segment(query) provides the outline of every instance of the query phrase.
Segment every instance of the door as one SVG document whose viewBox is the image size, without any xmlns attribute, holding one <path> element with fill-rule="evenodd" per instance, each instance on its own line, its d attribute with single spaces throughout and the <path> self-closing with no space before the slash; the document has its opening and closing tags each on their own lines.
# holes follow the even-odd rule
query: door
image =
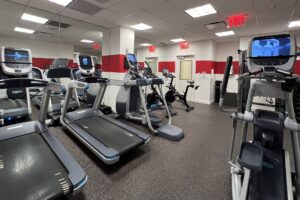
<svg viewBox="0 0 300 200">
<path fill-rule="evenodd" d="M 192 66 L 192 60 L 181 60 L 180 63 L 180 75 L 179 79 L 182 80 L 192 80 L 192 71 L 193 73 Z"/>
<path fill-rule="evenodd" d="M 153 61 L 147 61 L 151 69 L 153 74 L 156 75 L 157 75 L 157 61 L 153 60 L 155 61 L 151 60 Z"/>
</svg>

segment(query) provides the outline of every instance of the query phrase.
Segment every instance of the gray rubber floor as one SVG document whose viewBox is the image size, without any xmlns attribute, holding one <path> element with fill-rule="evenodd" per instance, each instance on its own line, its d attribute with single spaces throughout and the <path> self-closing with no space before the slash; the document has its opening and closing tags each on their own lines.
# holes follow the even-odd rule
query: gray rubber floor
<svg viewBox="0 0 300 200">
<path fill-rule="evenodd" d="M 173 118 L 173 123 L 183 129 L 185 133 L 185 138 L 179 142 L 174 142 L 154 136 L 148 145 L 131 152 L 122 158 L 119 163 L 113 166 L 107 166 L 100 161 L 87 149 L 77 140 L 67 132 L 63 131 L 61 127 L 52 127 L 50 129 L 85 170 L 88 176 L 88 181 L 81 193 L 77 194 L 73 199 L 80 200 L 99 200 L 128 199 L 132 200 L 139 199 L 149 199 L 153 200 L 164 199 L 179 200 L 188 199 L 215 200 L 225 200 L 231 198 L 231 185 L 229 169 L 226 159 L 229 147 L 229 142 L 231 134 L 231 122 L 228 114 L 220 112 L 216 106 L 210 106 L 199 104 L 195 104 L 195 110 L 188 113 L 179 108 L 174 108 L 179 114 Z M 143 127 L 137 126 L 139 128 L 144 129 Z"/>
<path fill-rule="evenodd" d="M 61 142 L 85 170 L 88 176 L 88 181 L 82 191 L 71 198 L 77 200 L 120 200 L 124 199 L 135 200 L 190 200 L 227 200 L 231 199 L 231 179 L 227 162 L 229 148 L 232 128 L 232 123 L 228 113 L 223 113 L 219 111 L 217 105 L 206 105 L 193 103 L 196 108 L 187 114 L 181 107 L 174 108 L 179 114 L 172 118 L 173 124 L 182 128 L 185 133 L 185 138 L 178 142 L 174 142 L 158 137 L 154 136 L 148 145 L 130 152 L 121 158 L 120 162 L 112 166 L 107 166 L 98 159 L 74 137 L 70 133 L 66 132 L 60 127 L 51 127 L 50 130 Z M 290 157 L 293 157 L 291 146 L 290 134 L 286 131 L 285 136 L 285 147 L 290 153 Z M 127 121 L 123 121 L 149 133 L 145 127 Z M 33 119 L 37 118 L 38 111 L 35 107 Z M 241 126 L 239 124 L 238 133 L 240 133 Z M 292 169 L 294 168 L 292 159 Z"/>
</svg>

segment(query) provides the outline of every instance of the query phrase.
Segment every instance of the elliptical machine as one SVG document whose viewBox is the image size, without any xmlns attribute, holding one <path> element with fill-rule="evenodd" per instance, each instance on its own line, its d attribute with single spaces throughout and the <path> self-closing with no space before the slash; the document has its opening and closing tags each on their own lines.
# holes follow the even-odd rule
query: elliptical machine
<svg viewBox="0 0 300 200">
<path fill-rule="evenodd" d="M 223 108 L 223 104 L 229 77 L 230 68 L 232 64 L 232 57 L 228 56 L 221 92 L 219 107 L 221 111 L 234 112 L 231 116 L 233 120 L 233 130 L 230 151 L 228 161 L 231 167 L 232 183 L 232 200 L 283 200 L 300 199 L 300 155 L 299 136 L 300 124 L 296 123 L 292 95 L 296 80 L 292 73 L 296 58 L 296 41 L 294 35 L 288 34 L 283 34 L 279 35 L 275 35 L 251 38 L 249 46 L 247 62 L 249 71 L 240 76 L 239 79 L 252 79 L 244 114 L 234 109 Z M 255 96 L 279 98 L 285 100 L 287 109 L 287 117 L 279 112 L 258 109 L 252 111 L 253 100 Z M 284 129 L 291 131 L 291 136 L 295 168 L 295 173 L 291 172 L 290 159 L 288 151 L 283 148 Z M 238 120 L 243 121 L 242 134 L 242 139 L 239 149 L 239 153 L 236 160 L 233 158 Z M 254 132 L 251 140 L 247 142 L 247 131 L 249 123 L 253 123 L 253 128 Z"/>
<path fill-rule="evenodd" d="M 163 79 L 159 78 L 146 78 L 140 73 L 138 63 L 135 54 L 128 54 L 124 59 L 125 68 L 129 71 L 125 75 L 124 80 L 119 82 L 118 86 L 121 86 L 117 98 L 116 107 L 116 111 L 120 118 L 133 121 L 147 126 L 153 133 L 170 140 L 177 141 L 181 140 L 185 136 L 182 129 L 171 124 L 171 115 L 166 102 L 162 91 Z M 161 120 L 159 117 L 150 114 L 146 105 L 146 101 L 143 88 L 152 85 L 157 86 L 159 90 L 159 94 L 162 98 L 163 102 L 163 106 L 168 116 L 168 123 L 162 125 L 160 124 Z M 154 126 L 158 127 L 156 130 Z M 117 85 L 116 83 L 113 85 Z"/>
<path fill-rule="evenodd" d="M 167 69 L 163 69 L 163 76 L 166 78 L 171 78 L 171 80 L 168 86 L 165 86 L 169 89 L 165 96 L 168 105 L 171 105 L 174 101 L 178 100 L 185 108 L 186 111 L 188 112 L 194 109 L 194 107 L 189 105 L 187 101 L 187 96 L 189 89 L 190 88 L 194 88 L 196 91 L 199 87 L 200 86 L 195 86 L 195 81 L 187 81 L 188 84 L 185 89 L 184 94 L 180 94 L 176 89 L 174 84 L 173 86 L 173 82 L 174 78 L 176 78 L 173 74 L 169 73 L 169 70 Z"/>
</svg>

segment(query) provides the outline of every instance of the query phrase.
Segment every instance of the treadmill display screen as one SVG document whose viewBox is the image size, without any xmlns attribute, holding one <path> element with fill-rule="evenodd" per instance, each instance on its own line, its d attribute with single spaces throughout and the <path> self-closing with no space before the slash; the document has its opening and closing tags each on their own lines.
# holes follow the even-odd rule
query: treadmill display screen
<svg viewBox="0 0 300 200">
<path fill-rule="evenodd" d="M 266 37 L 256 38 L 253 40 L 252 47 L 252 57 L 258 58 L 261 57 L 261 58 L 268 57 L 286 57 L 290 56 L 291 44 L 291 40 L 289 36 L 285 35 L 279 35 L 281 36 Z"/>
<path fill-rule="evenodd" d="M 14 63 L 21 63 L 25 64 L 30 63 L 29 52 L 24 50 L 7 49 L 5 49 L 4 52 L 5 62 Z"/>
<path fill-rule="evenodd" d="M 136 54 L 128 54 L 127 56 L 128 60 L 131 65 L 136 65 L 137 63 L 137 59 L 135 55 Z"/>
<path fill-rule="evenodd" d="M 79 62 L 81 68 L 84 69 L 92 69 L 93 67 L 92 60 L 91 56 L 85 56 L 81 55 L 79 56 L 79 60 L 80 64 Z"/>
</svg>

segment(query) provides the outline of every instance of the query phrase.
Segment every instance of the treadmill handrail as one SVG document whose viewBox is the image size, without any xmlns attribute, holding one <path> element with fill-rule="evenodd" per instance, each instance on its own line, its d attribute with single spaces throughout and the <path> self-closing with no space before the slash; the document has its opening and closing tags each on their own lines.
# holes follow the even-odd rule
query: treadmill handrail
<svg viewBox="0 0 300 200">
<path fill-rule="evenodd" d="M 144 79 L 128 80 L 126 81 L 122 80 L 118 80 L 110 79 L 108 85 L 117 86 L 141 86 L 158 85 L 163 85 L 164 83 L 163 79 L 159 78 L 142 78 Z"/>
<path fill-rule="evenodd" d="M 88 87 L 88 83 L 80 81 L 75 80 L 71 80 L 68 84 L 69 89 L 70 88 L 82 89 L 86 89 L 84 88 Z"/>
</svg>

